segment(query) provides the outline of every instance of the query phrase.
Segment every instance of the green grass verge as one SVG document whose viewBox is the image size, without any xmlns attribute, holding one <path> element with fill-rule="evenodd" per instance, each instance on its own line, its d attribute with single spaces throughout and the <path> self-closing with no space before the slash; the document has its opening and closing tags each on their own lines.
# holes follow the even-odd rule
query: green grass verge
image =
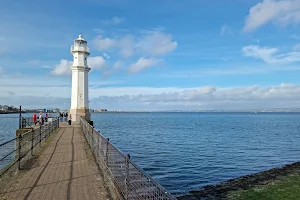
<svg viewBox="0 0 300 200">
<path fill-rule="evenodd" d="M 243 190 L 229 193 L 228 198 L 228 199 L 237 200 L 279 200 L 277 199 L 291 200 L 300 199 L 300 173 L 296 173 L 283 177 L 278 179 L 278 180 L 266 183 L 265 185 L 257 186 L 253 188 L 247 190 Z"/>
</svg>

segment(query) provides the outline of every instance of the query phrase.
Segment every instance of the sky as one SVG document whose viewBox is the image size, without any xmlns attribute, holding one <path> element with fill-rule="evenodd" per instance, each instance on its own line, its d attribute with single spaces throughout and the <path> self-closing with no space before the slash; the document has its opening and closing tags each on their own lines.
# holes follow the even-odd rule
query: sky
<svg viewBox="0 0 300 200">
<path fill-rule="evenodd" d="M 38 0 L 16 1 L 0 0 L 0 105 L 6 104 L 28 108 L 52 108 L 69 109 L 71 92 L 71 67 L 73 58 L 69 48 L 80 33 L 88 43 L 91 53 L 88 59 L 88 65 L 92 69 L 89 73 L 89 87 L 90 109 L 126 110 L 142 110 L 146 111 L 165 110 L 255 109 L 262 108 L 300 108 L 300 0 L 232 0 L 228 1 L 214 0 L 154 0 L 150 1 L 142 0 L 62 0 L 42 1 Z"/>
</svg>

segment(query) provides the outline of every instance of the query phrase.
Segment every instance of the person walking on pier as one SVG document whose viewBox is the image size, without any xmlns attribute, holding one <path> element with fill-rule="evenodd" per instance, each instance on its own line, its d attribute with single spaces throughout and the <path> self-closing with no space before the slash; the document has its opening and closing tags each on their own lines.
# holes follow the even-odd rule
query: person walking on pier
<svg viewBox="0 0 300 200">
<path fill-rule="evenodd" d="M 48 112 L 46 112 L 45 117 L 45 122 L 48 122 Z"/>
<path fill-rule="evenodd" d="M 33 121 L 36 126 L 37 121 L 37 117 L 35 112 L 33 115 Z"/>
<path fill-rule="evenodd" d="M 71 125 L 71 122 L 72 118 L 70 113 L 68 116 L 68 124 Z"/>
<path fill-rule="evenodd" d="M 59 117 L 61 123 L 63 120 L 63 113 L 61 112 L 59 112 Z"/>
<path fill-rule="evenodd" d="M 39 115 L 39 125 L 41 126 L 43 121 L 42 112 L 40 112 Z"/>
</svg>

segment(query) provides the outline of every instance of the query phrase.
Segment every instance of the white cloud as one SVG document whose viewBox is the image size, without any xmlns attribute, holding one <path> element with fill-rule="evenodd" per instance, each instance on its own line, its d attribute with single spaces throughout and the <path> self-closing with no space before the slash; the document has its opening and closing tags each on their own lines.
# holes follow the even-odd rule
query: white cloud
<svg viewBox="0 0 300 200">
<path fill-rule="evenodd" d="M 133 36 L 128 35 L 123 37 L 119 40 L 119 43 L 118 41 L 120 51 L 120 55 L 125 58 L 132 57 L 130 56 L 134 55 L 135 51 L 135 44 Z"/>
<path fill-rule="evenodd" d="M 124 65 L 121 61 L 117 61 L 113 66 L 112 68 L 115 70 L 117 70 L 121 68 L 122 68 L 123 64 Z"/>
<path fill-rule="evenodd" d="M 161 60 L 153 58 L 146 59 L 148 58 L 141 57 L 138 61 L 130 66 L 128 70 L 131 73 L 135 73 L 150 67 L 153 66 L 154 66 L 160 63 L 161 61 Z"/>
<path fill-rule="evenodd" d="M 172 35 L 160 32 L 151 32 L 143 35 L 138 39 L 130 35 L 126 35 L 118 38 L 114 38 L 104 37 L 101 35 L 97 36 L 96 38 L 92 40 L 92 43 L 95 48 L 100 51 L 107 50 L 114 50 L 119 51 L 119 53 L 122 57 L 127 58 L 136 54 L 141 54 L 145 56 L 161 56 L 169 53 L 173 51 L 177 48 L 178 43 L 172 39 Z"/>
<path fill-rule="evenodd" d="M 101 56 L 96 56 L 94 57 L 88 57 L 88 58 L 87 62 L 89 67 L 92 69 L 97 69 L 102 70 L 106 68 L 107 67 L 107 63 L 103 57 Z"/>
<path fill-rule="evenodd" d="M 250 8 L 249 13 L 249 14 L 246 18 L 245 24 L 243 30 L 244 32 L 248 32 L 253 31 L 256 29 L 269 22 L 273 22 L 273 23 L 285 26 L 286 25 L 294 23 L 295 24 L 300 22 L 300 0 L 263 0 L 263 1 Z"/>
<path fill-rule="evenodd" d="M 0 66 L 0 74 L 4 73 L 3 72 L 2 68 Z"/>
<path fill-rule="evenodd" d="M 59 64 L 55 66 L 52 72 L 50 72 L 54 75 L 71 75 L 71 72 L 70 67 L 73 63 L 72 61 L 64 60 L 66 59 L 61 59 Z"/>
<path fill-rule="evenodd" d="M 119 18 L 121 17 L 113 17 L 113 18 L 108 20 L 104 20 L 103 23 L 107 25 L 111 24 L 116 25 L 121 23 L 124 22 L 125 18 L 123 17 Z"/>
<path fill-rule="evenodd" d="M 117 44 L 115 40 L 107 37 L 105 39 L 103 36 L 99 35 L 91 41 L 93 46 L 98 50 L 101 51 L 111 49 L 115 47 L 116 45 Z"/>
<path fill-rule="evenodd" d="M 255 45 L 250 45 L 242 48 L 242 50 L 245 56 L 247 56 L 257 58 L 262 60 L 267 63 L 272 64 L 279 63 L 283 63 L 296 62 L 300 61 L 300 52 L 293 52 L 283 53 L 279 53 L 279 50 L 276 48 L 262 47 Z"/>
<path fill-rule="evenodd" d="M 54 75 L 63 75 L 67 76 L 71 75 L 71 71 L 70 67 L 72 66 L 73 62 L 74 61 L 67 61 L 69 60 L 62 59 L 58 65 L 55 65 L 53 70 L 51 73 Z M 87 64 L 88 62 L 88 66 L 92 69 L 104 70 L 107 66 L 108 65 L 104 58 L 101 56 L 96 56 L 94 57 L 88 57 Z"/>
<path fill-rule="evenodd" d="M 106 77 L 105 78 L 109 76 L 119 70 L 123 68 L 124 64 L 122 61 L 118 61 L 110 68 L 106 68 L 105 71 L 102 71 L 102 77 Z"/>
<path fill-rule="evenodd" d="M 103 57 L 106 59 L 110 59 L 110 57 L 107 53 L 103 53 Z"/>
<path fill-rule="evenodd" d="M 222 36 L 226 34 L 232 35 L 233 33 L 233 32 L 229 25 L 225 24 L 221 27 L 220 35 Z"/>
<path fill-rule="evenodd" d="M 177 48 L 178 43 L 172 39 L 172 35 L 159 32 L 154 32 L 154 33 L 146 35 L 140 39 L 139 43 L 137 48 L 147 55 L 154 56 L 158 56 L 167 54 L 173 51 Z"/>
<path fill-rule="evenodd" d="M 300 50 L 300 43 L 298 44 L 296 44 L 293 49 L 295 51 Z"/>
</svg>

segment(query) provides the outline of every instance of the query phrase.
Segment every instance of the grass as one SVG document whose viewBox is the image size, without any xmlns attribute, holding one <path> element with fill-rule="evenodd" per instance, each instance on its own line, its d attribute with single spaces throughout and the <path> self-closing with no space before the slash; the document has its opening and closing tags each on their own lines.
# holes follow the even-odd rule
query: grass
<svg viewBox="0 0 300 200">
<path fill-rule="evenodd" d="M 293 200 L 300 199 L 300 173 L 294 173 L 271 182 L 269 182 L 263 185 L 257 186 L 253 188 L 247 190 L 243 190 L 229 193 L 228 198 L 228 199 L 237 200 L 278 200 L 276 199 Z"/>
</svg>

